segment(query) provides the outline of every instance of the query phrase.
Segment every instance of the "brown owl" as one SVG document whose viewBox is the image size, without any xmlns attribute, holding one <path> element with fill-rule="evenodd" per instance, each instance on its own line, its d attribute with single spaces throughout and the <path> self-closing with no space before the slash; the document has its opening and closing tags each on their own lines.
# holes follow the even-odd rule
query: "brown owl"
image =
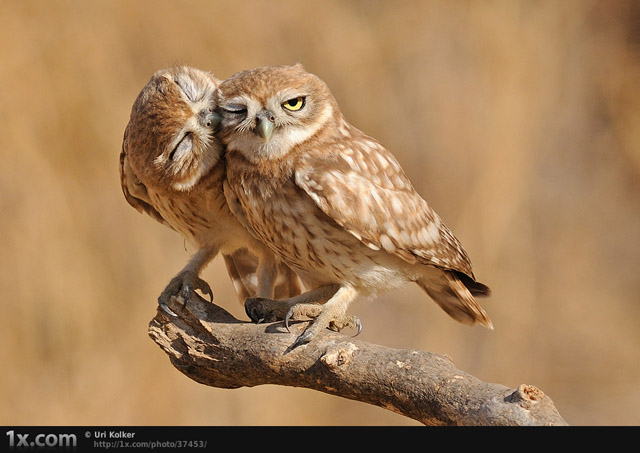
<svg viewBox="0 0 640 453">
<path fill-rule="evenodd" d="M 479 323 L 492 329 L 492 322 L 473 296 L 489 296 L 490 288 L 476 281 L 469 258 L 456 238 L 413 187 L 394 156 L 377 141 L 369 137 L 346 121 L 327 85 L 316 76 L 297 65 L 258 68 L 241 72 L 222 82 L 215 93 L 222 119 L 218 135 L 227 148 L 227 181 L 235 200 L 231 202 L 255 235 L 279 257 L 296 271 L 309 291 L 286 301 L 285 325 L 291 319 L 316 318 L 293 345 L 307 343 L 319 330 L 327 327 L 338 330 L 348 325 L 360 328 L 359 320 L 346 314 L 347 306 L 359 295 L 370 296 L 414 281 L 451 317 L 465 324 Z M 280 307 L 267 300 L 257 299 L 247 304 L 249 315 L 254 319 Z"/>
<path fill-rule="evenodd" d="M 289 297 L 300 293 L 298 277 L 285 265 L 280 264 L 272 252 L 247 232 L 231 212 L 224 196 L 225 169 L 223 147 L 215 136 L 215 130 L 220 118 L 214 110 L 213 94 L 220 82 L 211 74 L 191 67 L 181 66 L 161 70 L 155 73 L 139 94 L 132 108 L 130 119 L 125 131 L 120 159 L 121 184 L 126 200 L 139 211 L 145 213 L 183 235 L 197 250 L 185 267 L 173 278 L 158 299 L 160 306 L 173 315 L 166 305 L 171 296 L 182 296 L 185 304 L 193 290 L 198 289 L 213 297 L 211 287 L 199 277 L 201 270 L 221 252 L 239 298 L 243 301 L 249 296 L 274 297 Z"/>
</svg>

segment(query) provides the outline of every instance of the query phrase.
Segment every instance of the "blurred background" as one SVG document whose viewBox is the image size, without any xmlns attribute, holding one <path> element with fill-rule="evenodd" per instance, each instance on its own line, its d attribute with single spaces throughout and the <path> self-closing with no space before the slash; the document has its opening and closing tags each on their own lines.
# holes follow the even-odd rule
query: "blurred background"
<svg viewBox="0 0 640 453">
<path fill-rule="evenodd" d="M 514 388 L 523 383 L 537 386 L 550 396 L 566 421 L 574 425 L 638 425 L 640 414 L 640 3 L 628 1 L 302 1 L 3 1 L 0 34 L 0 282 L 3 315 L 0 319 L 0 423 L 6 425 L 417 425 L 413 421 L 380 408 L 308 390 L 274 386 L 226 390 L 203 387 L 180 374 L 146 333 L 159 293 L 191 255 L 180 236 L 131 208 L 122 195 L 117 168 L 121 142 L 134 99 L 156 69 L 182 63 L 212 71 L 221 78 L 254 66 L 300 62 L 329 84 L 349 121 L 387 146 L 398 158 L 417 189 L 440 214 L 469 252 L 478 278 L 492 287 L 494 296 L 481 302 L 495 324 L 495 331 L 456 324 L 414 285 L 350 306 L 362 320 L 364 340 L 396 348 L 414 348 L 449 355 L 458 367 L 481 379 Z M 220 259 L 203 273 L 214 289 L 217 303 L 241 319 L 247 319 L 235 298 Z"/>
</svg>

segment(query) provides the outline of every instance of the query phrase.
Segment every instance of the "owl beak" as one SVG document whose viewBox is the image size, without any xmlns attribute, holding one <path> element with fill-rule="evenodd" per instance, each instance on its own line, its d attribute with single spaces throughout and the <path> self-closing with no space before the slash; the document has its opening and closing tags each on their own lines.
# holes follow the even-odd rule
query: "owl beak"
<svg viewBox="0 0 640 453">
<path fill-rule="evenodd" d="M 214 110 L 208 108 L 201 111 L 199 116 L 201 124 L 205 126 L 213 129 L 217 129 L 220 124 L 222 120 L 222 116 Z"/>
<path fill-rule="evenodd" d="M 268 110 L 263 109 L 263 110 L 257 113 L 256 120 L 257 122 L 256 127 L 257 131 L 262 138 L 267 142 L 268 142 L 272 135 L 275 127 L 274 122 L 274 117 L 273 113 Z"/>
<path fill-rule="evenodd" d="M 218 112 L 214 111 L 208 115 L 208 121 L 213 129 L 217 129 L 220 124 L 222 120 L 222 117 Z"/>
</svg>

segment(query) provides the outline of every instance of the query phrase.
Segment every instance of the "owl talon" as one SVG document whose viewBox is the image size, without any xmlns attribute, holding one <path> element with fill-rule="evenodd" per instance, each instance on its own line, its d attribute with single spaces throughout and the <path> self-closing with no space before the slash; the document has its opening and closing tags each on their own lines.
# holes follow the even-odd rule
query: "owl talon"
<svg viewBox="0 0 640 453">
<path fill-rule="evenodd" d="M 322 321 L 316 320 L 312 324 L 307 327 L 302 334 L 301 333 L 290 347 L 289 345 L 288 351 L 290 351 L 297 347 L 308 343 L 317 335 L 319 331 L 323 329 L 323 325 Z"/>
<path fill-rule="evenodd" d="M 350 316 L 340 320 L 334 320 L 330 322 L 328 328 L 331 330 L 338 332 L 347 327 L 355 329 L 356 333 L 351 337 L 356 337 L 361 333 L 362 329 L 362 324 L 359 318 L 355 316 Z"/>
<path fill-rule="evenodd" d="M 290 328 L 289 327 L 290 317 L 291 319 L 292 313 L 290 309 L 285 316 L 284 323 L 284 325 L 287 331 L 290 332 L 291 332 Z"/>
<path fill-rule="evenodd" d="M 213 293 L 209 285 L 192 271 L 182 271 L 170 281 L 165 289 L 158 298 L 158 303 L 162 310 L 174 317 L 178 316 L 168 307 L 168 303 L 173 296 L 182 300 L 182 308 L 186 307 L 188 301 L 195 289 L 198 290 L 209 296 L 210 302 L 213 302 Z"/>
<path fill-rule="evenodd" d="M 362 324 L 359 318 L 356 317 L 356 326 L 357 332 L 351 337 L 355 337 L 357 336 L 361 333 L 363 326 L 362 328 Z"/>
<path fill-rule="evenodd" d="M 202 290 L 204 294 L 209 296 L 209 302 L 212 303 L 213 303 L 214 298 L 213 293 L 211 289 L 208 284 L 205 283 L 207 287 L 205 287 L 207 288 Z"/>
<path fill-rule="evenodd" d="M 299 335 L 292 345 L 288 348 L 289 351 L 294 349 L 297 347 L 310 342 L 315 333 L 315 332 L 310 331 L 310 329 L 306 329 L 301 335 Z"/>
<path fill-rule="evenodd" d="M 313 304 L 296 304 L 291 307 L 287 312 L 284 318 L 284 325 L 288 332 L 290 332 L 290 322 L 293 318 L 293 320 L 298 320 L 302 318 L 302 317 L 315 318 L 321 314 L 322 310 L 319 305 Z"/>
<path fill-rule="evenodd" d="M 273 322 L 284 319 L 285 315 L 284 309 L 287 307 L 283 302 L 266 298 L 256 297 L 252 298 L 245 299 L 245 312 L 252 321 L 257 323 L 266 322 Z"/>
<path fill-rule="evenodd" d="M 324 328 L 339 332 L 346 327 L 350 327 L 356 329 L 356 333 L 352 337 L 359 335 L 362 330 L 362 324 L 359 318 L 355 316 L 347 316 L 341 313 L 330 310 L 326 305 L 314 304 L 297 304 L 290 308 L 285 317 L 284 322 L 286 329 L 290 332 L 289 326 L 292 319 L 300 319 L 302 316 L 315 319 L 295 341 L 289 349 L 292 349 L 300 345 L 308 343 L 316 334 Z"/>
<path fill-rule="evenodd" d="M 195 288 L 201 290 L 204 294 L 209 296 L 209 302 L 213 304 L 213 294 L 211 289 L 207 283 L 203 280 L 197 278 L 195 285 L 193 285 L 190 283 L 184 283 L 181 290 L 179 294 L 183 300 L 183 308 L 187 302 L 190 298 Z"/>
<path fill-rule="evenodd" d="M 265 317 L 265 311 L 260 298 L 250 298 L 245 301 L 244 309 L 247 315 L 252 321 L 259 324 L 264 321 Z"/>
<path fill-rule="evenodd" d="M 159 301 L 158 307 L 167 314 L 172 317 L 178 317 L 178 315 L 173 311 L 165 304 Z"/>
<path fill-rule="evenodd" d="M 264 307 L 261 302 L 262 302 L 262 298 L 249 298 L 245 300 L 244 308 L 247 315 L 253 322 L 258 323 L 264 321 L 265 317 L 265 312 Z"/>
<path fill-rule="evenodd" d="M 292 306 L 288 309 L 284 318 L 284 324 L 288 332 L 291 319 L 296 320 L 300 320 L 304 318 L 304 317 L 314 319 L 318 317 L 322 314 L 323 310 L 323 306 L 319 304 L 307 303 L 300 303 Z"/>
<path fill-rule="evenodd" d="M 179 293 L 179 296 L 182 300 L 182 308 L 183 310 L 186 306 L 187 302 L 189 299 L 193 290 L 192 289 L 190 285 L 186 284 L 185 284 Z"/>
</svg>

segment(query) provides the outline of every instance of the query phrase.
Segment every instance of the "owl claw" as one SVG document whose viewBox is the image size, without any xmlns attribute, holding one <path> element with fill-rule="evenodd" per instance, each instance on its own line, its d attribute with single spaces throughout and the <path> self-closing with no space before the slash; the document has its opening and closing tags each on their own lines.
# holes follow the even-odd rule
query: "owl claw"
<svg viewBox="0 0 640 453">
<path fill-rule="evenodd" d="M 357 316 L 346 316 L 342 319 L 337 319 L 330 322 L 328 328 L 331 330 L 339 332 L 346 327 L 350 327 L 356 330 L 356 333 L 351 337 L 356 337 L 361 333 L 362 329 L 362 324 L 360 320 Z"/>
<path fill-rule="evenodd" d="M 351 337 L 356 337 L 361 333 L 363 326 L 362 328 L 362 324 L 359 318 L 354 316 L 353 318 L 355 319 L 355 327 L 357 330 L 357 332 Z"/>
<path fill-rule="evenodd" d="M 286 329 L 290 332 L 290 324 L 291 318 L 295 320 L 306 317 L 313 319 L 318 318 L 322 314 L 323 310 L 322 305 L 310 303 L 306 304 L 302 303 L 300 304 L 296 304 L 290 307 L 286 313 L 284 317 L 284 324 Z"/>
<path fill-rule="evenodd" d="M 203 292 L 209 296 L 209 302 L 212 303 L 213 303 L 214 297 L 213 293 L 210 287 L 209 286 L 208 290 L 207 290 Z"/>
<path fill-rule="evenodd" d="M 166 304 L 159 301 L 159 305 L 158 303 L 159 308 L 167 314 L 173 317 L 178 317 L 178 315 L 169 308 Z"/>
<path fill-rule="evenodd" d="M 168 307 L 168 303 L 173 296 L 182 301 L 182 308 L 186 307 L 186 305 L 194 290 L 199 290 L 209 297 L 210 302 L 213 303 L 213 293 L 209 285 L 192 271 L 182 271 L 170 281 L 165 289 L 158 298 L 158 304 L 163 311 L 172 316 L 177 317 L 176 313 Z"/>
<path fill-rule="evenodd" d="M 285 316 L 284 323 L 284 325 L 287 331 L 290 332 L 291 332 L 289 325 L 290 319 L 292 315 L 292 311 L 290 309 Z"/>
<path fill-rule="evenodd" d="M 195 289 L 201 290 L 204 294 L 209 296 L 209 302 L 213 304 L 213 293 L 209 285 L 205 281 L 198 278 L 195 284 Z M 194 286 L 187 283 L 183 287 L 181 294 L 184 300 L 184 306 L 186 303 L 190 298 L 191 294 L 194 290 Z"/>
<path fill-rule="evenodd" d="M 289 351 L 301 345 L 309 343 L 314 335 L 314 332 L 311 332 L 310 329 L 306 329 L 301 335 L 300 334 L 294 342 L 288 349 Z"/>
<path fill-rule="evenodd" d="M 257 323 L 268 322 L 272 322 L 283 319 L 285 315 L 284 311 L 285 305 L 283 302 L 266 298 L 256 297 L 246 299 L 244 305 L 246 313 L 252 321 Z"/>
<path fill-rule="evenodd" d="M 260 323 L 264 321 L 266 315 L 264 307 L 262 303 L 262 298 L 249 298 L 245 300 L 244 308 L 247 315 L 252 321 L 256 323 Z"/>
<path fill-rule="evenodd" d="M 346 327 L 350 327 L 356 329 L 356 333 L 351 337 L 355 337 L 361 333 L 362 329 L 362 324 L 359 318 L 355 316 L 350 316 L 338 315 L 337 313 L 323 312 L 323 305 L 311 304 L 302 304 L 291 307 L 285 316 L 284 323 L 285 328 L 290 332 L 290 321 L 302 315 L 315 319 L 295 341 L 287 350 L 291 350 L 298 346 L 308 343 L 318 332 L 324 328 L 339 332 Z M 334 319 L 329 318 L 333 315 Z"/>
</svg>

